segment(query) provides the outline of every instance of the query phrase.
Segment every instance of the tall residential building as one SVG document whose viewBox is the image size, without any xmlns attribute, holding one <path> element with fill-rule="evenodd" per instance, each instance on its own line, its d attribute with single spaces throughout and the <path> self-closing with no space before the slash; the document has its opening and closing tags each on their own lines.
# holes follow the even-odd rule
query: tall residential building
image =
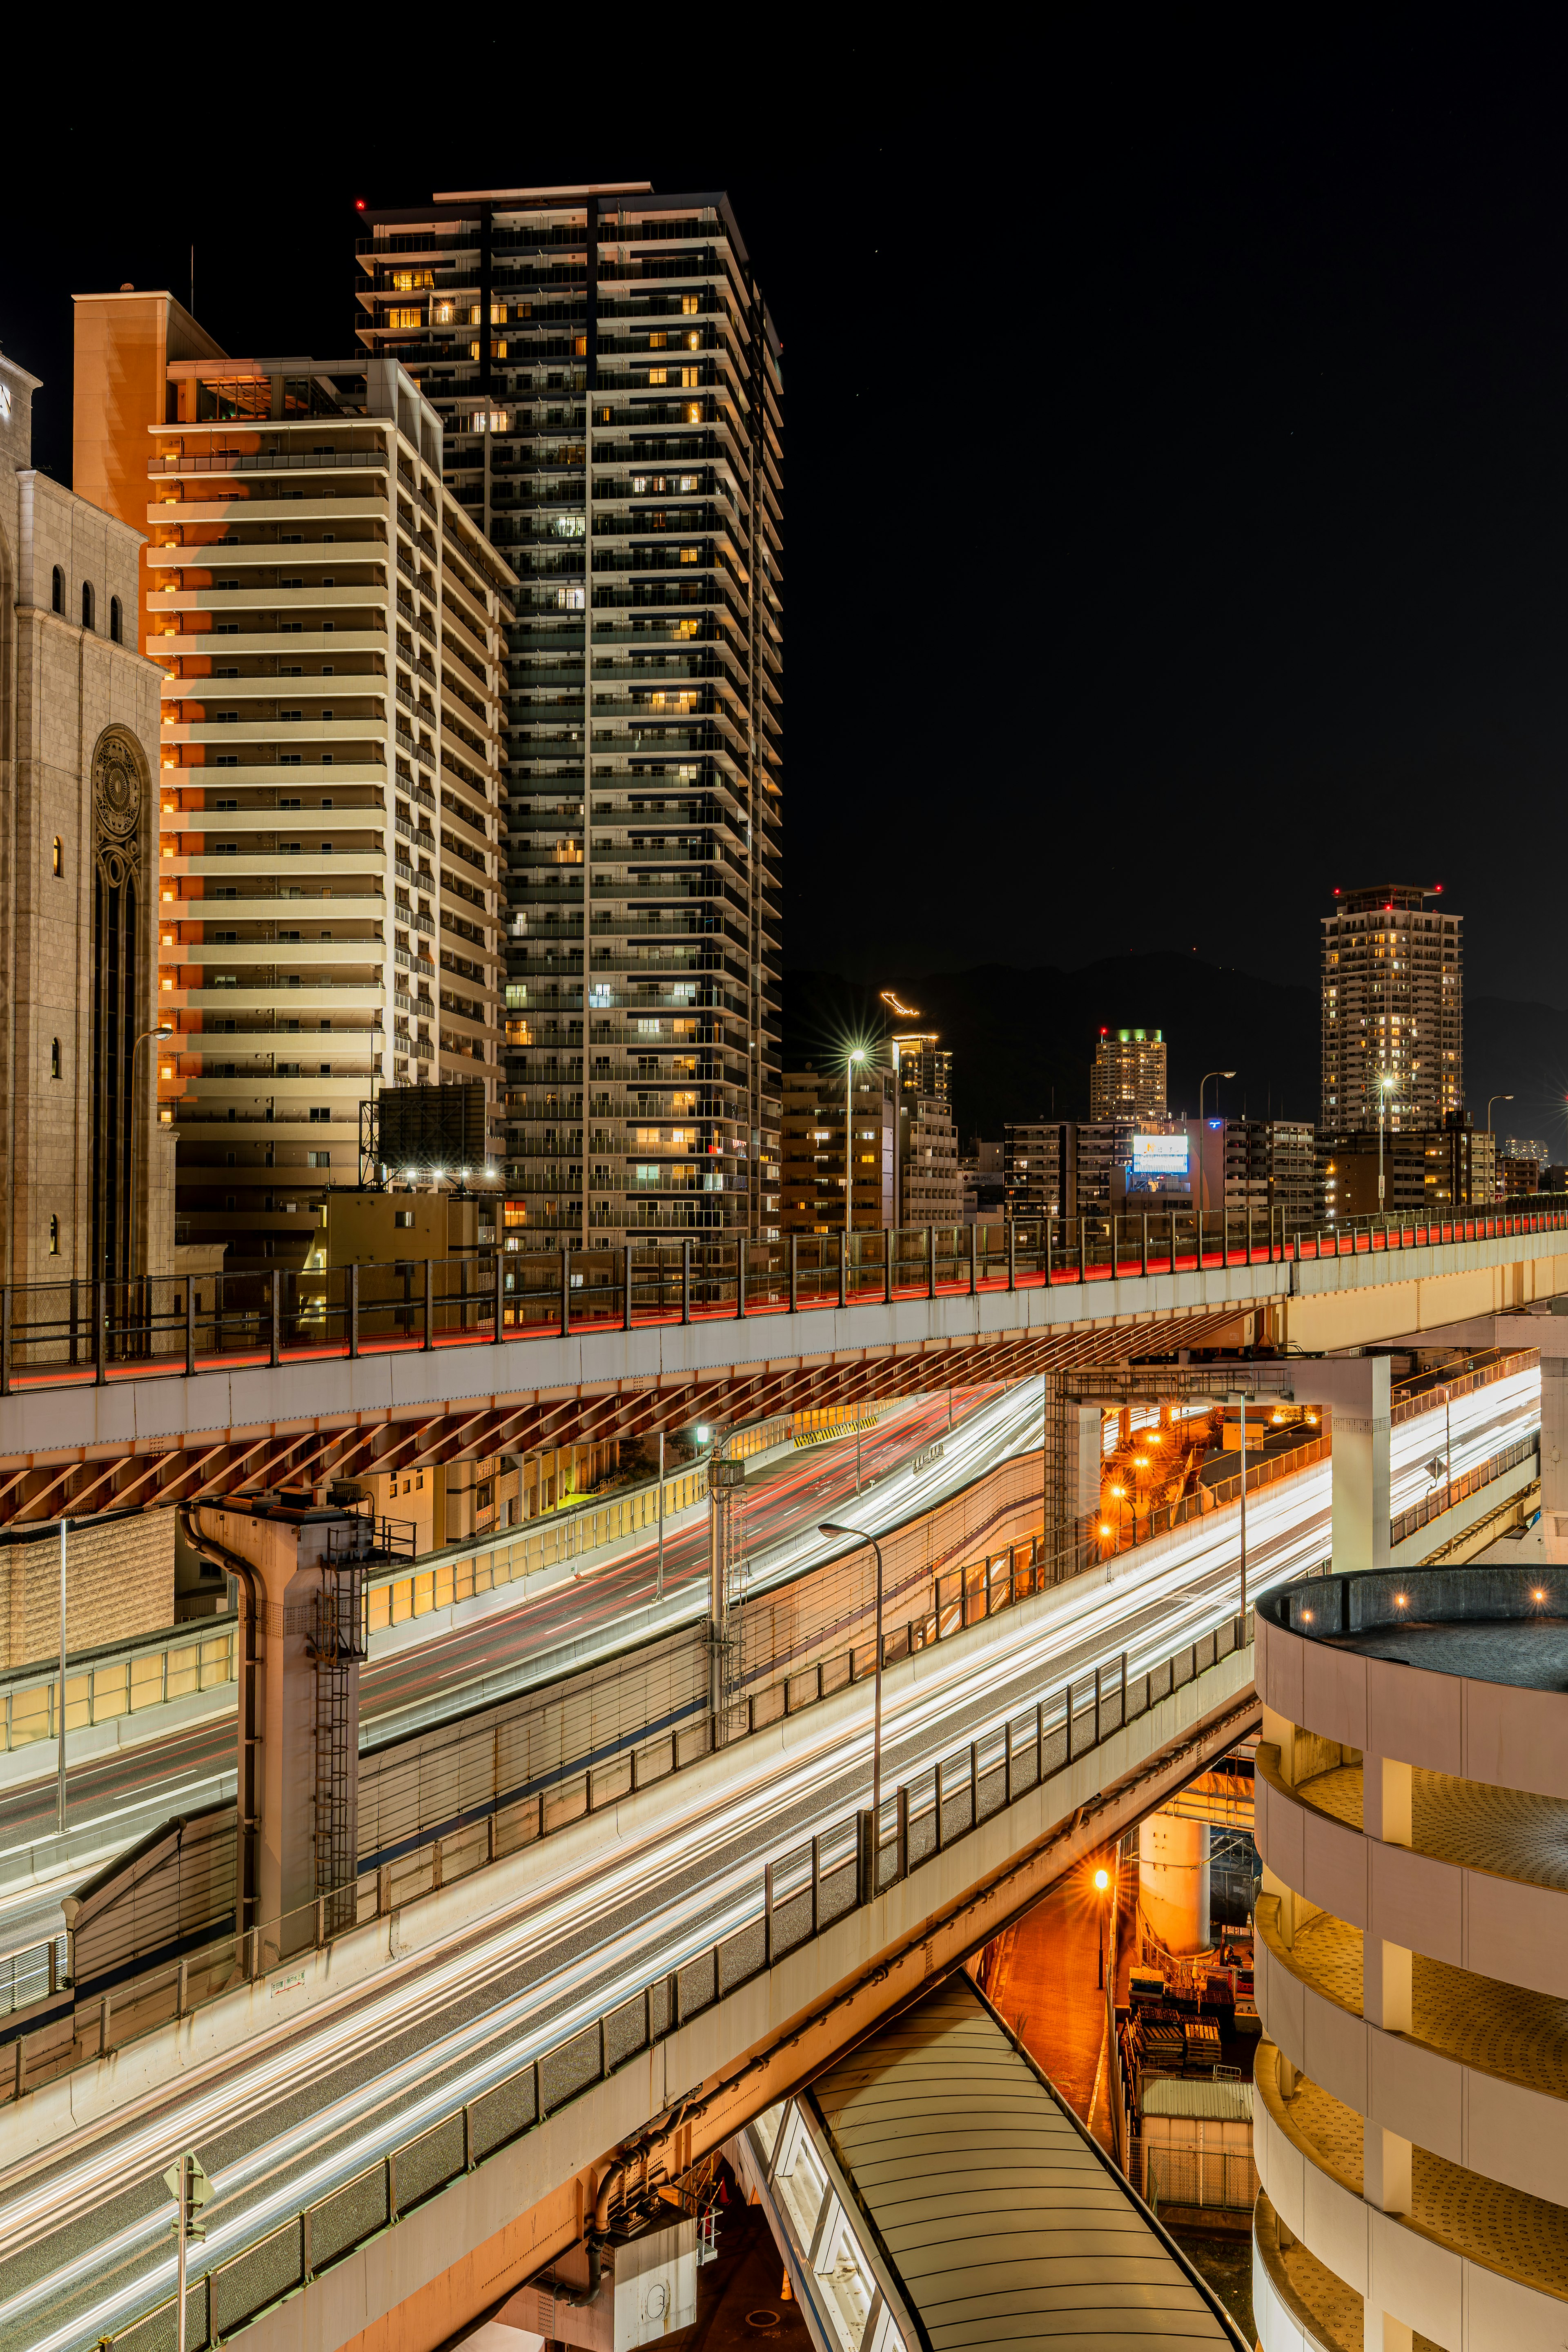
<svg viewBox="0 0 1568 2352">
<path fill-rule="evenodd" d="M 112 506 L 142 499 L 133 519 L 150 529 L 141 633 L 163 668 L 158 910 L 159 1011 L 178 1028 L 158 1062 L 160 1103 L 177 1127 L 179 1215 L 191 1238 L 228 1242 L 227 1265 L 305 1263 L 320 1244 L 320 1194 L 359 1177 L 363 1112 L 381 1086 L 481 1080 L 499 1161 L 502 1130 L 504 628 L 515 580 L 443 480 L 443 420 L 392 359 L 226 358 L 166 295 L 77 298 L 76 470 Z"/>
<path fill-rule="evenodd" d="M 894 1150 L 897 1122 L 891 1076 L 884 1070 L 856 1066 L 852 1096 L 847 1093 L 847 1064 L 784 1073 L 783 1083 L 781 1228 L 784 1233 L 830 1234 L 846 1229 L 846 1185 L 852 1191 L 852 1228 L 877 1232 L 896 1222 Z M 850 1113 L 849 1137 L 846 1138 L 847 1104 Z"/>
<path fill-rule="evenodd" d="M 901 1097 L 927 1097 L 951 1103 L 952 1051 L 940 1046 L 940 1032 L 895 1032 L 889 1041 L 897 1084 Z"/>
<path fill-rule="evenodd" d="M 957 1225 L 963 1221 L 963 1186 L 959 1173 L 956 1129 L 950 1104 L 939 1096 L 904 1096 L 900 1102 L 899 1149 L 899 1223 L 906 1225 Z"/>
<path fill-rule="evenodd" d="M 1321 1128 L 1332 1131 L 1377 1128 L 1380 1097 L 1385 1101 L 1387 1127 L 1435 1128 L 1463 1107 L 1462 917 L 1441 910 L 1441 887 L 1384 885 L 1335 892 L 1334 909 L 1321 919 Z"/>
<path fill-rule="evenodd" d="M 173 1142 L 156 1118 L 156 1024 L 162 1013 L 156 971 L 158 672 L 137 647 L 138 532 L 33 467 L 30 404 L 39 381 L 0 354 L 0 1100 L 6 1105 L 0 1190 L 0 1281 L 77 1283 L 205 1270 L 207 1261 L 174 1249 Z"/>
<path fill-rule="evenodd" d="M 1239 1215 L 1250 1213 L 1260 1225 L 1278 1214 L 1287 1231 L 1313 1223 L 1316 1174 L 1315 1130 L 1309 1121 L 1213 1118 L 1189 1123 L 1194 1167 L 1200 1181 L 1194 1187 L 1194 1205 Z"/>
<path fill-rule="evenodd" d="M 1497 1196 L 1496 1138 L 1458 1113 L 1438 1128 L 1407 1127 L 1384 1132 L 1381 1152 L 1375 1129 L 1320 1133 L 1317 1139 L 1316 1217 L 1324 1223 L 1381 1213 L 1418 1213 L 1442 1207 L 1490 1205 Z M 1378 1185 L 1380 1164 L 1384 1184 L 1380 1202 Z"/>
<path fill-rule="evenodd" d="M 1007 1216 L 1012 1219 L 1026 1220 L 1072 1214 L 1076 1188 L 1077 1121 L 1008 1122 L 1005 1125 L 1002 1158 Z"/>
<path fill-rule="evenodd" d="M 1090 1076 L 1090 1119 L 1164 1118 L 1167 1107 L 1167 1060 L 1163 1031 L 1156 1029 L 1100 1030 Z"/>
<path fill-rule="evenodd" d="M 357 254 L 360 341 L 415 373 L 446 425 L 443 464 L 449 488 L 516 567 L 521 582 L 510 646 L 509 1226 L 524 1245 L 605 1244 L 643 1231 L 779 1234 L 781 1083 L 782 382 L 780 347 L 728 197 L 720 192 L 663 196 L 640 184 L 442 194 L 414 212 L 369 211 Z"/>
</svg>

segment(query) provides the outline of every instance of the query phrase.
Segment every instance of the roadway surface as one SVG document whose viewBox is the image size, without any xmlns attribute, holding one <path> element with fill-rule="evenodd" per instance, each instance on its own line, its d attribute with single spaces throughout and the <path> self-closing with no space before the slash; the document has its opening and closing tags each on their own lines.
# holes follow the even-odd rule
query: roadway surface
<svg viewBox="0 0 1568 2352">
<path fill-rule="evenodd" d="M 853 1730 L 831 1709 L 815 1735 L 808 1711 L 787 1765 L 741 1742 L 724 1795 L 716 1799 L 697 1776 L 675 1775 L 609 1854 L 574 1863 L 569 1838 L 539 1849 L 537 1879 L 518 1904 L 428 1950 L 390 1962 L 374 1982 L 185 2074 L 30 2158 L 9 2153 L 0 2110 L 0 2352 L 82 2352 L 173 2289 L 167 2201 L 157 2177 L 178 2145 L 195 2147 L 217 2188 L 201 2267 L 223 2262 L 272 2226 L 759 1913 L 762 1864 L 847 1822 L 869 1794 L 870 1690 Z M 1224 1510 L 1047 1595 L 1004 1648 L 962 1638 L 931 1654 L 917 1685 L 890 1697 L 884 1735 L 884 1790 L 1000 1727 L 1044 1696 L 1125 1650 L 1134 1676 L 1233 1613 L 1237 1601 L 1237 1514 Z M 1263 1591 L 1323 1561 L 1330 1547 L 1330 1469 L 1324 1463 L 1254 1496 L 1247 1507 L 1249 1593 Z M 1528 1373 L 1461 1400 L 1453 1412 L 1455 1472 L 1479 1461 L 1538 1422 L 1538 1381 Z M 1426 1415 L 1393 1432 L 1394 1509 L 1426 1490 L 1434 1418 Z"/>
<path fill-rule="evenodd" d="M 617 1647 L 616 1627 L 631 1612 L 643 1615 L 656 1593 L 657 1536 L 596 1567 L 590 1553 L 574 1575 L 526 1601 L 520 1580 L 515 1606 L 482 1609 L 454 1630 L 436 1619 L 423 1636 L 412 1626 L 400 1648 L 361 1671 L 361 1746 L 403 1728 L 397 1717 L 430 1722 L 553 1675 L 552 1658 L 563 1642 L 599 1634 L 605 1654 Z M 127 1822 L 126 1843 L 154 1823 L 234 1796 L 234 1727 L 231 1689 L 229 1712 L 68 1769 L 68 1829 L 75 1843 L 91 1843 L 92 1861 L 68 1864 L 39 1883 L 28 1868 L 32 1847 L 56 1832 L 56 1784 L 51 1773 L 0 1799 L 0 1956 L 43 1939 L 62 1927 L 58 1899 L 115 1850 L 117 1820 Z M 951 1447 L 947 1394 L 921 1402 L 860 1440 L 861 1479 L 879 1482 L 940 1439 L 945 1454 L 920 1480 L 922 1503 L 959 1491 L 1017 1444 L 1018 1400 L 999 1412 L 994 1390 L 956 1390 Z M 795 1454 L 748 1480 L 743 1505 L 744 1551 L 753 1559 L 797 1534 L 807 1541 L 802 1559 L 826 1551 L 813 1532 L 819 1518 L 856 1502 L 854 1440 L 842 1438 Z M 709 1539 L 706 1512 L 666 1536 L 663 1619 L 672 1625 L 706 1612 Z M 1037 1400 L 1031 1442 L 1040 1443 Z M 910 1516 L 907 1486 L 897 1515 Z M 887 1494 L 875 1499 L 886 1523 Z"/>
</svg>

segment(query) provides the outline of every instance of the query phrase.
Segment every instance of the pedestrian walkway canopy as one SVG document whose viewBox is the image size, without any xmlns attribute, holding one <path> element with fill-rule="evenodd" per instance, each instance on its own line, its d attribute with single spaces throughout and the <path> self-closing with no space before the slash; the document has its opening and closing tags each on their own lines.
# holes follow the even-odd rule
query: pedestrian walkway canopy
<svg viewBox="0 0 1568 2352">
<path fill-rule="evenodd" d="M 984 2347 L 1047 2344 L 1092 2352 L 1155 2352 L 1155 2347 L 1245 2347 L 1246 2337 L 964 1974 L 956 1974 L 866 2042 L 797 2097 L 770 2110 L 743 2134 L 742 2168 L 767 2204 L 820 2352 L 983 2352 Z"/>
</svg>

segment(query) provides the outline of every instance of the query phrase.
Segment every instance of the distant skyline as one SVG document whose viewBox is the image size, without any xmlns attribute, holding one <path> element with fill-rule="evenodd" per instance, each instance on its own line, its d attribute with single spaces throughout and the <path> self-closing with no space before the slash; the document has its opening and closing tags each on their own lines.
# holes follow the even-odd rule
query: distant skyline
<svg viewBox="0 0 1568 2352">
<path fill-rule="evenodd" d="M 1398 12 L 1235 35 L 1229 20 L 1049 21 L 1028 75 L 897 60 L 879 35 L 829 39 L 812 23 L 741 42 L 728 68 L 758 101 L 726 112 L 607 74 L 582 127 L 438 109 L 412 142 L 395 110 L 366 107 L 343 142 L 321 141 L 310 108 L 282 111 L 241 32 L 204 34 L 202 74 L 226 89 L 225 168 L 177 176 L 99 173 L 166 103 L 160 61 L 128 33 L 85 59 L 68 27 L 20 34 L 11 61 L 50 103 L 22 114 L 16 184 L 47 190 L 7 257 L 0 343 L 46 383 L 37 413 L 40 462 L 68 473 L 70 294 L 129 281 L 186 292 L 195 243 L 196 313 L 229 348 L 349 350 L 354 203 L 420 203 L 436 189 L 605 177 L 730 190 L 784 341 L 788 484 L 785 961 L 863 974 L 1047 961 L 1071 969 L 1119 950 L 1184 952 L 1282 982 L 1310 984 L 1332 886 L 1390 873 L 1442 883 L 1465 916 L 1469 990 L 1552 1003 L 1562 997 L 1551 881 L 1568 861 L 1568 316 L 1555 298 L 1568 188 L 1558 113 L 1565 36 L 1555 16 L 1447 19 Z M 492 89 L 511 70 L 511 37 L 465 30 L 465 72 Z M 362 72 L 363 37 L 311 31 L 310 73 Z"/>
</svg>

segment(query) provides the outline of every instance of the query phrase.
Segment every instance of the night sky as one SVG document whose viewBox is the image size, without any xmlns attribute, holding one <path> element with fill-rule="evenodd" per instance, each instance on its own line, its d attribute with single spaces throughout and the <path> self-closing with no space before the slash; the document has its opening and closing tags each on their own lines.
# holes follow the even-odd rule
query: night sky
<svg viewBox="0 0 1568 2352">
<path fill-rule="evenodd" d="M 1313 982 L 1318 918 L 1335 882 L 1437 879 L 1467 920 L 1469 991 L 1568 1005 L 1556 911 L 1568 814 L 1568 352 L 1562 277 L 1568 188 L 1561 34 L 1546 16 L 1273 16 L 1265 36 L 1240 13 L 1102 14 L 1092 31 L 1026 36 L 1021 15 L 970 19 L 987 53 L 966 62 L 955 18 L 897 16 L 844 47 L 824 15 L 778 46 L 727 48 L 705 79 L 701 32 L 635 22 L 595 14 L 590 47 L 478 33 L 461 10 L 420 67 L 421 22 L 322 42 L 315 18 L 102 58 L 37 50 L 36 152 L 14 157 L 0 341 L 47 383 L 35 409 L 39 461 L 69 476 L 69 293 L 128 280 L 184 291 L 195 239 L 197 313 L 232 352 L 349 348 L 354 199 L 416 204 L 436 188 L 647 176 L 663 189 L 728 186 L 784 342 L 787 426 L 787 962 L 871 978 L 981 965 L 1068 966 L 1159 949 L 1291 984 Z"/>
</svg>

